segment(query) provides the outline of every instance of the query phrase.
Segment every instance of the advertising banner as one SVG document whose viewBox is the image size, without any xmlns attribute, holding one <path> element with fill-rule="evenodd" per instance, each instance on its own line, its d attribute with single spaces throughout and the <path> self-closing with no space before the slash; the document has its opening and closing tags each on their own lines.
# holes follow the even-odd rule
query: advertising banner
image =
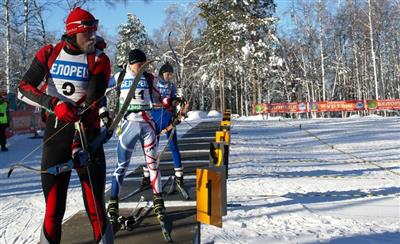
<svg viewBox="0 0 400 244">
<path fill-rule="evenodd" d="M 318 106 L 317 105 L 317 110 L 313 110 L 311 111 L 322 112 L 335 112 L 348 111 L 352 111 L 365 110 L 363 101 L 358 101 L 352 100 L 350 101 L 335 101 L 317 102 Z"/>
<path fill-rule="evenodd" d="M 348 111 L 383 110 L 400 110 L 400 99 L 388 99 L 386 100 L 358 100 L 336 101 L 310 102 L 303 102 L 281 103 L 272 103 L 268 104 L 266 103 L 253 105 L 253 114 L 280 113 L 294 113 L 317 112 L 339 112 Z"/>
</svg>

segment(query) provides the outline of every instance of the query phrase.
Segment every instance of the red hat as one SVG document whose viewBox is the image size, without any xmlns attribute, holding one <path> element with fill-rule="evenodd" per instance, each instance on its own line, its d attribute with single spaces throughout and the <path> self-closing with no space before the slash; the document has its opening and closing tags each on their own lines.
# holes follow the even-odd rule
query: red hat
<svg viewBox="0 0 400 244">
<path fill-rule="evenodd" d="M 71 11 L 66 20 L 66 34 L 70 36 L 74 34 L 84 32 L 88 30 L 97 30 L 98 22 L 98 20 L 94 18 L 94 16 L 90 13 L 78 7 Z"/>
</svg>

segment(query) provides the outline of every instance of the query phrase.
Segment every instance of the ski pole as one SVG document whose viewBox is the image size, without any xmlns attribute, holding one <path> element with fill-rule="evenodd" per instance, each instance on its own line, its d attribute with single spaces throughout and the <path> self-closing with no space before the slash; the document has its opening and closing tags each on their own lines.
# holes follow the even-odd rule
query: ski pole
<svg viewBox="0 0 400 244">
<path fill-rule="evenodd" d="M 88 165 L 86 168 L 88 176 L 89 184 L 90 185 L 92 198 L 95 210 L 97 221 L 98 226 L 101 238 L 102 241 L 103 237 L 103 234 L 102 229 L 100 223 L 100 218 L 97 207 L 96 200 L 94 193 L 93 182 L 91 178 L 91 173 L 90 168 Z M 86 150 L 87 144 L 86 145 L 87 140 L 83 126 L 82 122 L 80 121 L 75 123 L 75 126 L 79 134 L 81 141 L 83 151 L 84 150 Z"/>
</svg>

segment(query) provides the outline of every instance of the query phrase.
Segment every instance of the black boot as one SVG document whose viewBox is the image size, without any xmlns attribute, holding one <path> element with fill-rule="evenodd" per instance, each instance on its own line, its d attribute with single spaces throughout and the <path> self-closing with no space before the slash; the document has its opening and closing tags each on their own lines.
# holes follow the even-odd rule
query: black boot
<svg viewBox="0 0 400 244">
<path fill-rule="evenodd" d="M 183 178 L 183 167 L 179 167 L 181 168 L 175 168 L 175 182 L 181 187 L 185 186 L 184 185 Z"/>
<path fill-rule="evenodd" d="M 151 181 L 150 180 L 150 175 L 149 171 L 147 167 L 143 167 L 143 176 L 142 181 L 140 187 L 142 188 L 150 185 Z"/>
<path fill-rule="evenodd" d="M 175 176 L 175 181 L 180 187 L 184 187 L 183 175 L 179 177 L 177 176 Z"/>
<path fill-rule="evenodd" d="M 153 209 L 156 216 L 159 220 L 164 220 L 166 216 L 166 210 L 164 205 L 164 201 L 160 192 L 159 194 L 155 194 L 153 195 L 153 199 L 154 209 Z"/>
<path fill-rule="evenodd" d="M 110 198 L 110 201 L 109 199 L 107 210 L 110 221 L 112 225 L 116 223 L 119 216 L 119 199 L 117 198 Z"/>
<path fill-rule="evenodd" d="M 181 168 L 175 168 L 175 173 L 174 180 L 178 189 L 182 196 L 185 200 L 189 200 L 190 198 L 190 197 L 185 187 L 184 188 L 183 171 L 183 167 L 179 167 Z"/>
<path fill-rule="evenodd" d="M 150 177 L 143 176 L 142 181 L 140 187 L 142 188 L 150 185 Z"/>
<path fill-rule="evenodd" d="M 1 151 L 8 151 L 8 148 L 5 146 L 1 146 Z"/>
</svg>

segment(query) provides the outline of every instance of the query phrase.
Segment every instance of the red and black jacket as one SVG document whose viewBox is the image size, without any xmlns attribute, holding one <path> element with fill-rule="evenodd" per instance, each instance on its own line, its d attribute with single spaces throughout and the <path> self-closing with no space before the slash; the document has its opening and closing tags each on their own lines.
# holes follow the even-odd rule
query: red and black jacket
<svg viewBox="0 0 400 244">
<path fill-rule="evenodd" d="M 46 109 L 52 111 L 59 100 L 59 98 L 52 96 L 47 93 L 47 88 L 50 71 L 53 64 L 62 50 L 71 55 L 80 55 L 83 53 L 65 41 L 63 41 L 55 45 L 47 45 L 41 48 L 37 53 L 30 67 L 19 84 L 18 89 L 19 92 L 18 97 L 25 102 L 31 105 L 41 107 Z M 109 59 L 106 54 L 97 49 L 95 53 L 87 54 L 87 61 L 89 77 L 90 77 L 87 85 L 86 94 L 76 105 L 92 106 L 92 111 L 98 111 L 98 100 L 103 96 L 108 84 L 111 72 Z M 97 128 L 100 123 L 96 123 Z"/>
</svg>

